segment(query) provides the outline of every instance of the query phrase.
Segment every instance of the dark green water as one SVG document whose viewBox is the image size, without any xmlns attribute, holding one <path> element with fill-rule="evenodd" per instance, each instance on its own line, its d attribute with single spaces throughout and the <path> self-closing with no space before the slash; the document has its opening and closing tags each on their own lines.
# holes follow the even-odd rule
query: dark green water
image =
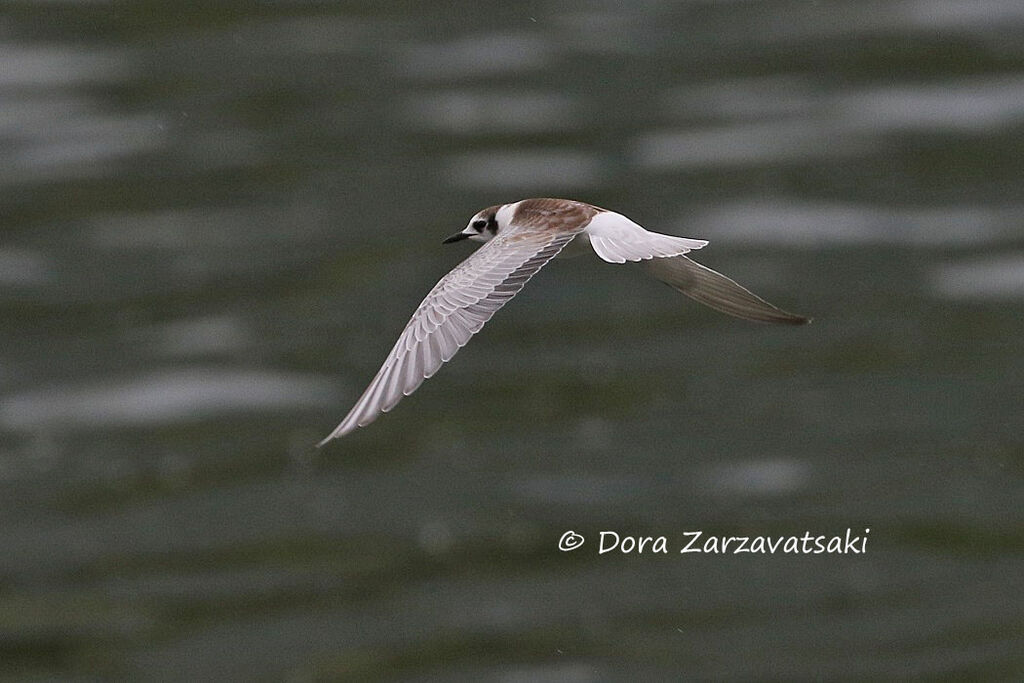
<svg viewBox="0 0 1024 683">
<path fill-rule="evenodd" d="M 1015 681 L 1024 675 L 1024 6 L 1012 1 L 764 2 L 295 3 L 36 2 L 7 0 L 0 14 L 0 674 L 12 679 L 546 681 L 959 678 Z M 632 271 L 588 257 L 551 263 L 459 356 L 391 414 L 319 452 L 311 449 L 352 406 L 424 293 L 472 248 L 439 244 L 482 207 L 532 196 L 570 196 L 621 211 L 652 230 L 711 240 L 698 257 L 787 309 L 816 317 L 811 327 L 779 329 L 734 320 L 701 307 Z M 843 535 L 868 535 L 865 554 L 680 554 L 689 530 L 720 537 Z M 667 538 L 669 553 L 598 553 L 599 532 Z M 588 539 L 579 550 L 559 552 L 559 538 L 572 529 Z"/>
</svg>

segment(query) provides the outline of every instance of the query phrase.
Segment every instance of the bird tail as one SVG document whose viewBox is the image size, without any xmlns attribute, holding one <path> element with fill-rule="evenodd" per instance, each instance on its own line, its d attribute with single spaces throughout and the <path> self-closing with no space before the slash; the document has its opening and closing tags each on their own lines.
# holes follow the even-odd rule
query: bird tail
<svg viewBox="0 0 1024 683">
<path fill-rule="evenodd" d="M 698 302 L 724 313 L 747 320 L 779 324 L 799 325 L 808 323 L 812 319 L 787 312 L 767 302 L 729 278 L 694 261 L 684 255 L 666 258 L 656 258 L 640 263 L 648 274 Z"/>
</svg>

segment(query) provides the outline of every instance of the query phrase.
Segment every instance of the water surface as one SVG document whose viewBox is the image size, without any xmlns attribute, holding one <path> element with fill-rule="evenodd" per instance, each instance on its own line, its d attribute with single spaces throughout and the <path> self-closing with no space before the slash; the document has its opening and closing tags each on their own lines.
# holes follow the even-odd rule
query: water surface
<svg viewBox="0 0 1024 683">
<path fill-rule="evenodd" d="M 203 10 L 152 4 L 7 2 L 0 20 L 0 491 L 0 672 L 15 679 L 555 680 L 560 681 L 956 677 L 1009 680 L 1024 674 L 1022 590 L 1024 318 L 1024 7 L 1007 1 L 643 2 L 552 2 L 390 6 L 364 3 L 219 3 Z M 358 397 L 423 294 L 472 247 L 439 245 L 481 207 L 536 196 L 571 196 L 622 211 L 650 229 L 711 240 L 699 257 L 785 308 L 815 317 L 811 327 L 778 329 L 733 320 L 694 304 L 631 270 L 584 258 L 553 263 L 435 378 L 378 423 L 318 452 L 312 449 Z M 865 555 L 598 555 L 598 532 L 669 538 L 675 552 L 693 529 L 720 536 L 870 534 Z M 562 554 L 557 541 L 570 528 L 588 538 L 583 548 Z"/>
</svg>

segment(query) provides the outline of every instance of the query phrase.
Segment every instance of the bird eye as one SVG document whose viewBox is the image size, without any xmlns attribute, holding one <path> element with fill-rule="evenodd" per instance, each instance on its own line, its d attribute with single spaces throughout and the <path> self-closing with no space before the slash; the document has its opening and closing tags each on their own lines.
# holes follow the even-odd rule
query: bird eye
<svg viewBox="0 0 1024 683">
<path fill-rule="evenodd" d="M 486 220 L 479 219 L 472 222 L 472 227 L 480 231 L 481 231 L 485 228 L 487 224 Z"/>
</svg>

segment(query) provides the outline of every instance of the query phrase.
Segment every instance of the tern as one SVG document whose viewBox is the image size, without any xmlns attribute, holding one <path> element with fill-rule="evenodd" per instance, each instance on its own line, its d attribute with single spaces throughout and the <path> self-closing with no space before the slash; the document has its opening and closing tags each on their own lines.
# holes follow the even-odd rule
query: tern
<svg viewBox="0 0 1024 683">
<path fill-rule="evenodd" d="M 607 263 L 640 262 L 650 275 L 700 303 L 741 319 L 797 326 L 809 322 L 809 318 L 792 314 L 772 305 L 729 278 L 688 258 L 685 254 L 708 245 L 708 241 L 653 233 L 621 214 L 579 201 L 549 198 L 535 198 L 486 208 L 472 217 L 465 229 L 446 239 L 444 243 L 471 240 L 485 244 L 443 277 L 419 305 L 379 371 L 345 418 L 318 446 L 343 436 L 375 420 L 415 390 L 447 361 L 554 256 L 591 249 Z"/>
</svg>

